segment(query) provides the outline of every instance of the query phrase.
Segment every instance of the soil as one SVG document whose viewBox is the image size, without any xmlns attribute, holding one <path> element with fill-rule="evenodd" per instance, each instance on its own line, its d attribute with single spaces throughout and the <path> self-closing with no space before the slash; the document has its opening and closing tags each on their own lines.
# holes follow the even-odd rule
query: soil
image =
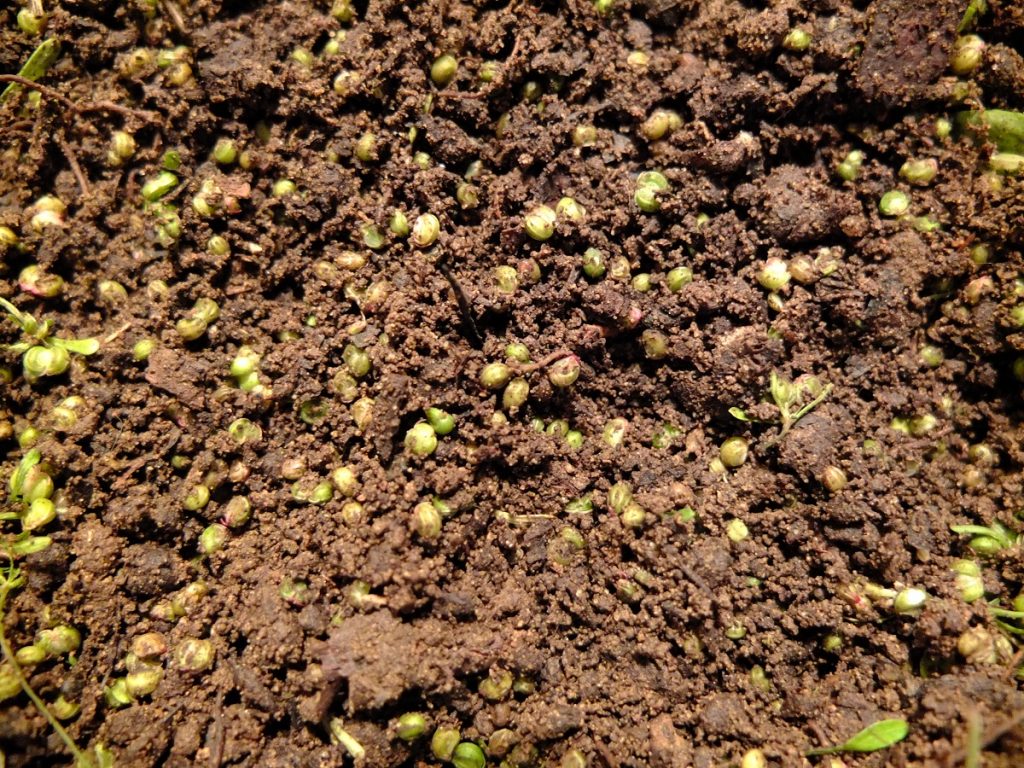
<svg viewBox="0 0 1024 768">
<path fill-rule="evenodd" d="M 1022 389 L 1012 370 L 1024 340 L 1010 313 L 1021 300 L 1022 182 L 985 175 L 991 145 L 936 136 L 936 121 L 967 107 L 1024 108 L 1024 14 L 1012 0 L 991 0 L 975 31 L 988 43 L 980 68 L 965 82 L 948 73 L 962 1 L 634 0 L 602 17 L 589 2 L 353 2 L 354 19 L 340 23 L 323 1 L 65 2 L 52 6 L 46 34 L 62 41 L 62 55 L 41 81 L 50 89 L 33 110 L 24 90 L 0 105 L 0 221 L 23 240 L 4 254 L 0 294 L 70 335 L 99 337 L 102 349 L 61 375 L 26 384 L 14 352 L 2 398 L 6 476 L 24 454 L 14 437 L 33 424 L 62 498 L 50 548 L 19 561 L 28 583 L 12 595 L 4 621 L 15 648 L 59 621 L 78 627 L 84 639 L 73 663 L 52 660 L 27 671 L 31 684 L 48 703 L 61 694 L 82 706 L 67 726 L 80 745 L 106 744 L 121 766 L 346 766 L 354 761 L 328 734 L 334 719 L 365 748 L 361 766 L 434 766 L 428 734 L 446 725 L 500 754 L 492 733 L 509 728 L 519 746 L 492 764 L 555 767 L 571 748 L 595 766 L 730 766 L 758 747 L 772 766 L 830 765 L 804 755 L 888 716 L 911 724 L 907 740 L 872 754 L 842 756 L 845 766 L 952 766 L 964 762 L 973 728 L 989 768 L 1024 762 L 1020 656 L 970 664 L 957 651 L 958 638 L 972 627 L 1003 637 L 984 601 L 962 600 L 950 565 L 973 554 L 952 524 L 1022 526 Z M 478 377 L 513 341 L 527 345 L 533 360 L 578 355 L 583 370 L 571 388 L 552 387 L 542 366 L 528 371 L 529 402 L 511 410 Z M 0 704 L 0 742 L 10 766 L 67 765 L 65 748 L 23 695 Z M 169 645 L 157 690 L 120 709 L 104 699 L 136 636 L 157 631 Z M 161 244 L 139 191 L 169 149 L 179 152 L 181 237 Z M 784 435 L 767 391 L 772 372 L 790 381 L 811 374 L 832 391 Z M 340 492 L 322 506 L 297 501 L 281 463 L 302 458 L 308 486 L 348 463 L 358 475 L 360 512 Z M 1019 545 L 980 561 L 987 594 L 1005 608 L 1024 586 L 1024 556 Z M 563 220 L 543 244 L 524 235 L 522 215 L 567 194 L 587 209 L 584 222 Z M 458 425 L 426 459 L 404 449 L 405 432 L 433 405 L 452 413 Z M 253 516 L 212 556 L 200 556 L 199 535 L 237 494 L 249 497 Z M 851 584 L 923 588 L 931 596 L 918 616 L 851 596 Z M 12 3 L 0 11 L 0 71 L 16 73 L 39 41 L 17 30 Z M 386 231 L 393 210 L 440 217 L 440 240 L 424 250 Z M 769 256 L 815 264 L 771 305 L 756 276 Z M 239 390 L 227 371 L 241 344 L 257 349 L 269 396 Z M 580 259 L 589 246 L 653 279 L 647 292 L 620 274 L 586 278 Z M 174 326 L 202 296 L 218 301 L 221 314 L 201 339 L 183 343 Z M 189 46 L 192 78 L 181 84 L 131 52 Z M 63 295 L 43 300 L 18 291 L 18 272 L 31 262 L 65 278 Z M 632 201 L 638 172 L 662 170 L 670 185 L 656 214 L 642 214 Z M 438 496 L 451 508 L 436 541 L 413 533 L 413 507 Z M 892 187 L 910 192 L 912 217 L 932 216 L 939 230 L 879 214 L 878 199 Z M 608 503 L 609 488 L 626 481 L 646 515 L 642 528 L 626 527 Z M 175 653 L 188 638 L 210 639 L 217 657 L 208 671 L 184 671 Z M 66 227 L 32 228 L 30 206 L 46 193 L 68 204 Z M 354 389 L 337 386 L 350 342 L 370 354 L 373 370 Z M 660 141 L 645 140 L 639 128 L 654 108 L 675 109 L 683 124 Z M 210 178 L 234 201 L 205 219 L 189 203 Z M 934 182 L 912 187 L 896 174 L 908 156 L 938 160 Z M 747 462 L 724 473 L 715 463 L 721 442 L 733 435 L 750 441 Z M 410 745 L 394 737 L 396 717 L 422 711 L 431 730 Z M 112 131 L 132 131 L 139 149 L 119 168 L 106 163 Z M 249 153 L 246 166 L 216 166 L 209 153 L 224 136 Z M 74 426 L 55 425 L 50 410 L 72 394 L 85 399 Z M 431 84 L 430 63 L 449 51 L 460 60 L 451 84 Z M 867 155 L 856 181 L 842 181 L 833 169 L 854 148 Z M 456 190 L 479 160 L 477 207 L 460 206 Z M 239 446 L 226 428 L 244 416 L 263 434 Z M 352 147 L 367 130 L 377 134 L 376 160 L 356 160 Z M 191 512 L 182 501 L 204 479 L 213 489 L 209 505 Z M 794 25 L 813 35 L 808 51 L 786 51 L 782 40 Z M 694 281 L 675 294 L 665 287 L 666 273 L 685 264 Z M 516 685 L 495 702 L 477 688 L 509 674 Z M 648 360 L 640 336 L 664 333 L 666 356 Z M 493 269 L 515 266 L 519 289 L 501 293 Z M 629 422 L 618 448 L 602 440 L 609 418 Z M 928 414 L 935 428 L 901 433 L 891 423 Z M 849 483 L 836 493 L 823 487 L 826 469 L 840 467 Z M 362 243 L 367 222 L 388 235 L 380 250 Z M 924 343 L 940 347 L 945 359 L 932 368 L 918 354 Z M 128 295 L 107 302 L 98 286 L 116 279 Z M 147 362 L 133 360 L 133 344 L 158 339 Z M 356 72 L 347 95 L 331 88 L 341 70 Z M 574 128 L 595 125 L 594 143 L 575 146 Z M 557 419 L 583 434 L 582 447 L 568 446 Z M 477 79 L 483 60 L 502 62 L 491 83 Z M 231 254 L 209 253 L 211 235 L 226 237 Z M 368 259 L 354 272 L 342 263 L 352 249 Z M 740 542 L 726 535 L 734 518 L 750 530 Z M 298 185 L 294 195 L 271 194 L 283 177 Z M 992 256 L 980 265 L 970 255 L 982 243 Z M 86 108 L 107 101 L 135 111 Z M 566 506 L 589 496 L 592 511 Z"/>
</svg>

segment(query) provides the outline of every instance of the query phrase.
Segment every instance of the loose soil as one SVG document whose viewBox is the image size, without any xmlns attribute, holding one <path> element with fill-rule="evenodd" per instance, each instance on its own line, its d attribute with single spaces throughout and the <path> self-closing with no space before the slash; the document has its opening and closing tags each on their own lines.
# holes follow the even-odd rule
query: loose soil
<svg viewBox="0 0 1024 768">
<path fill-rule="evenodd" d="M 15 353 L 5 356 L 15 376 L 3 389 L 5 477 L 23 454 L 13 436 L 32 423 L 64 499 L 49 549 L 21 560 L 28 584 L 13 595 L 4 624 L 16 648 L 58 621 L 79 627 L 84 640 L 73 664 L 48 662 L 29 671 L 32 686 L 50 703 L 61 693 L 83 707 L 69 727 L 81 745 L 106 744 L 122 766 L 351 766 L 325 725 L 334 718 L 365 748 L 365 766 L 437 765 L 426 738 L 408 745 L 394 737 L 394 718 L 413 710 L 484 745 L 498 728 L 516 734 L 505 766 L 554 766 L 574 747 L 594 766 L 726 767 L 756 746 L 773 766 L 829 765 L 804 755 L 888 716 L 907 719 L 911 735 L 892 749 L 841 758 L 849 766 L 950 766 L 963 763 L 973 722 L 990 768 L 1024 762 L 1019 658 L 972 665 L 957 653 L 957 638 L 972 626 L 1000 634 L 984 602 L 960 598 L 950 564 L 973 553 L 950 525 L 999 521 L 1016 530 L 1022 499 L 1021 385 L 1011 369 L 1024 341 L 1009 312 L 1020 301 L 1024 207 L 1019 180 L 986 178 L 988 147 L 936 136 L 936 120 L 968 106 L 1022 108 L 1024 13 L 1010 0 L 995 3 L 976 28 L 989 47 L 965 89 L 948 71 L 963 2 L 635 0 L 601 17 L 589 2 L 358 2 L 344 24 L 321 1 L 65 2 L 53 8 L 47 31 L 64 49 L 42 82 L 79 106 L 110 101 L 141 113 L 75 110 L 48 94 L 31 110 L 24 91 L 0 106 L 0 222 L 21 235 L 25 250 L 6 249 L 0 293 L 69 334 L 103 339 L 102 350 L 62 375 L 26 385 Z M 537 360 L 563 349 L 579 356 L 583 372 L 570 389 L 553 388 L 542 369 L 529 371 L 530 401 L 510 411 L 477 378 L 516 341 Z M 64 749 L 24 696 L 0 704 L 0 740 L 10 766 L 67 765 Z M 159 631 L 170 646 L 160 687 L 123 709 L 104 702 L 135 636 Z M 162 246 L 139 192 L 168 149 L 180 152 L 181 237 Z M 773 370 L 788 380 L 811 374 L 834 389 L 782 438 L 767 386 Z M 339 494 L 321 506 L 296 501 L 281 463 L 303 458 L 307 483 L 349 463 L 359 477 L 360 514 Z M 586 207 L 586 218 L 538 244 L 522 232 L 523 213 L 566 194 Z M 1006 607 L 1024 586 L 1024 559 L 1018 546 L 981 562 L 988 595 Z M 458 425 L 425 460 L 403 449 L 404 435 L 430 405 L 452 412 Z M 850 597 L 851 584 L 925 588 L 931 598 L 916 617 Z M 198 534 L 244 493 L 254 513 L 218 553 L 200 558 Z M 756 275 L 768 256 L 817 263 L 771 307 Z M 442 235 L 428 250 L 385 232 L 393 210 L 438 215 Z M 18 32 L 11 4 L 0 12 L 0 72 L 17 72 L 38 41 Z M 272 398 L 238 390 L 227 371 L 240 345 L 256 348 Z M 150 60 L 132 66 L 132 51 L 190 47 L 193 78 L 177 86 Z M 653 279 L 648 292 L 617 276 L 587 279 L 580 259 L 589 246 Z M 201 296 L 217 300 L 221 314 L 202 339 L 184 344 L 173 327 Z M 17 274 L 34 262 L 68 281 L 62 297 L 43 301 L 18 291 Z M 671 183 L 657 214 L 642 214 L 632 201 L 638 172 L 660 169 Z M 412 508 L 436 496 L 451 506 L 439 539 L 426 541 L 411 530 Z M 941 223 L 935 232 L 879 215 L 877 201 L 892 187 L 911 193 L 911 214 Z M 625 527 L 606 499 L 615 482 L 628 482 L 647 515 L 643 528 Z M 209 638 L 217 653 L 211 670 L 189 675 L 174 660 L 185 638 Z M 68 203 L 67 227 L 32 230 L 29 208 L 44 193 Z M 368 352 L 374 368 L 353 390 L 336 387 L 348 343 Z M 659 142 L 643 139 L 639 126 L 657 107 L 678 111 L 683 125 Z M 940 171 L 931 185 L 911 187 L 896 174 L 906 157 L 935 157 Z M 237 203 L 202 219 L 189 202 L 209 178 Z M 714 471 L 719 443 L 732 435 L 750 441 L 749 459 L 736 470 Z M 105 162 L 112 131 L 134 131 L 139 150 L 119 169 Z M 455 80 L 440 89 L 428 77 L 434 58 L 450 51 L 461 62 Z M 247 170 L 208 159 L 222 136 L 250 153 Z M 73 394 L 86 401 L 71 429 L 55 428 L 50 409 Z M 499 702 L 478 693 L 480 681 L 509 672 L 517 685 Z M 867 154 L 857 181 L 842 182 L 833 169 L 854 148 Z M 226 429 L 241 416 L 261 426 L 262 438 L 238 445 Z M 478 160 L 477 207 L 461 207 L 455 192 Z M 186 511 L 182 500 L 205 477 L 214 490 L 204 510 Z M 639 338 L 653 329 L 668 338 L 665 358 L 648 360 Z M 794 25 L 813 34 L 807 52 L 787 52 L 780 43 Z M 937 421 L 925 434 L 904 434 L 890 424 L 929 413 Z M 355 160 L 352 146 L 368 130 L 377 134 L 376 161 Z M 517 267 L 521 283 L 512 295 L 497 290 L 495 267 Z M 831 494 L 821 484 L 826 467 L 842 468 L 850 484 Z M 601 439 L 611 417 L 629 421 L 621 447 Z M 380 250 L 366 248 L 360 228 L 372 222 L 389 236 Z M 97 286 L 110 278 L 127 288 L 126 299 L 104 302 Z M 685 264 L 694 281 L 673 294 L 664 276 Z M 132 360 L 133 344 L 150 336 L 160 343 L 146 363 Z M 924 343 L 942 348 L 944 362 L 931 368 L 918 357 Z M 350 272 L 339 261 L 349 249 L 367 255 L 367 265 Z M 373 397 L 372 419 L 355 424 L 353 402 Z M 331 89 L 340 70 L 357 72 L 348 95 Z M 582 448 L 569 448 L 556 420 L 583 434 Z M 484 59 L 502 62 L 491 83 L 476 77 Z M 593 144 L 575 146 L 574 128 L 595 125 Z M 993 461 L 972 464 L 967 449 L 984 442 Z M 323 417 L 302 420 L 301 405 L 319 397 Z M 275 198 L 271 185 L 292 178 L 297 193 Z M 226 237 L 231 254 L 210 255 L 207 240 Z M 750 530 L 738 543 L 725 534 L 734 518 Z M 281 586 L 298 581 L 309 589 L 285 600 Z M 186 614 L 169 622 L 165 607 L 176 598 Z M 970 259 L 977 244 L 989 244 L 988 264 Z M 567 545 L 566 526 L 582 536 L 583 549 Z M 566 506 L 588 496 L 591 512 Z"/>
</svg>

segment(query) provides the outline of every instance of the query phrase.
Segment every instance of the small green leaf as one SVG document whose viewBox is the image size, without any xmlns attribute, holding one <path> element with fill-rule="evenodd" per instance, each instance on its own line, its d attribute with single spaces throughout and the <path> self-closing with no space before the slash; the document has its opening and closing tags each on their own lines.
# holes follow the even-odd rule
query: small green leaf
<svg viewBox="0 0 1024 768">
<path fill-rule="evenodd" d="M 742 409 L 738 407 L 731 407 L 728 411 L 729 414 L 738 420 L 746 422 L 750 422 L 750 419 Z"/>
<path fill-rule="evenodd" d="M 76 339 L 63 339 L 54 337 L 48 340 L 48 343 L 53 346 L 65 349 L 70 352 L 82 355 L 90 355 L 95 353 L 99 349 L 100 345 L 98 340 L 94 338 Z"/>
<path fill-rule="evenodd" d="M 29 80 L 36 81 L 44 75 L 49 68 L 57 59 L 60 53 L 60 43 L 55 39 L 51 38 L 42 42 L 29 57 L 19 72 L 19 76 Z M 0 96 L 1 103 L 11 94 L 20 90 L 21 86 L 15 83 L 10 83 Z"/>
<path fill-rule="evenodd" d="M 31 449 L 24 455 L 9 481 L 9 488 L 12 500 L 21 496 L 23 486 L 25 478 L 29 470 L 41 461 L 41 452 L 37 449 Z"/>
<path fill-rule="evenodd" d="M 994 527 L 987 527 L 975 525 L 960 525 L 956 526 L 950 526 L 951 530 L 956 533 L 990 538 L 996 541 L 1004 548 L 1008 548 L 1014 545 L 1012 540 L 1006 535 Z"/>
<path fill-rule="evenodd" d="M 816 756 L 832 754 L 843 752 L 872 752 L 887 748 L 903 740 L 909 734 L 909 726 L 905 720 L 899 719 L 887 719 L 871 724 L 840 745 L 826 748 L 812 750 L 807 752 L 807 756 Z"/>
</svg>

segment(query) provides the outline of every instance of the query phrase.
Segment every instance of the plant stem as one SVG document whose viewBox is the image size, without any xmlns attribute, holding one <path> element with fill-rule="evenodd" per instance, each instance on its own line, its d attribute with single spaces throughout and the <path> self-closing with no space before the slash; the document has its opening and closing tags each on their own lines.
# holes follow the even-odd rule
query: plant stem
<svg viewBox="0 0 1024 768">
<path fill-rule="evenodd" d="M 37 709 L 44 717 L 65 744 L 74 757 L 77 766 L 90 766 L 91 762 L 86 754 L 81 751 L 71 737 L 41 699 L 30 686 L 21 669 L 6 637 L 3 625 L 6 600 L 15 582 L 14 578 L 10 576 L 13 572 L 13 565 L 0 587 L 0 650 L 10 665 L 21 687 Z"/>
</svg>

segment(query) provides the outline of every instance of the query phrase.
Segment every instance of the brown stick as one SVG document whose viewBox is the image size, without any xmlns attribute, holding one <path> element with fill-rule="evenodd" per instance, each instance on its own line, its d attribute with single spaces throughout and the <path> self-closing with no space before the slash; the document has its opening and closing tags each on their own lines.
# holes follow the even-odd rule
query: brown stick
<svg viewBox="0 0 1024 768">
<path fill-rule="evenodd" d="M 518 373 L 527 373 L 541 369 L 556 361 L 573 355 L 572 351 L 565 348 L 561 348 L 547 355 L 543 358 L 533 363 L 509 366 L 512 370 Z"/>
<path fill-rule="evenodd" d="M 0 83 L 12 83 L 38 91 L 42 95 L 60 102 L 69 110 L 78 114 L 86 114 L 96 112 L 106 112 L 119 114 L 125 117 L 137 119 L 147 122 L 157 122 L 157 116 L 153 113 L 143 110 L 137 110 L 108 101 L 95 102 L 79 104 L 65 96 L 57 90 L 18 75 L 0 74 Z"/>
<path fill-rule="evenodd" d="M 89 196 L 90 190 L 89 184 L 85 175 L 83 172 L 72 147 L 66 140 L 63 133 L 57 135 L 56 140 L 67 160 L 73 174 L 78 182 L 83 200 Z"/>
</svg>

